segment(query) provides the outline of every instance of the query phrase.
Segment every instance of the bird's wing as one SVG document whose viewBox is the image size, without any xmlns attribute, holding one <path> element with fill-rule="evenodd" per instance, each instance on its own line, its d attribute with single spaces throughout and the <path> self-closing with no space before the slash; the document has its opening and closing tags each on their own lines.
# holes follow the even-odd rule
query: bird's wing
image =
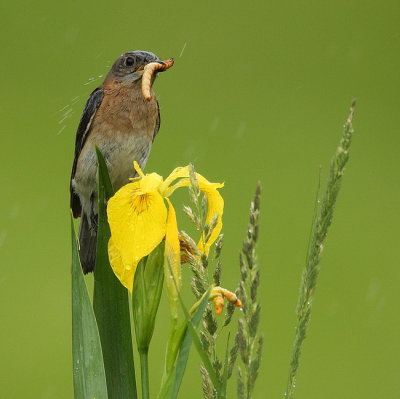
<svg viewBox="0 0 400 399">
<path fill-rule="evenodd" d="M 79 217 L 81 214 L 81 204 L 79 198 L 76 193 L 74 193 L 72 186 L 72 181 L 75 175 L 78 159 L 85 142 L 88 136 L 89 131 L 94 117 L 104 97 L 103 88 L 96 88 L 91 94 L 85 106 L 77 131 L 76 135 L 75 148 L 75 153 L 74 160 L 72 168 L 70 184 L 70 206 L 72 210 L 74 217 Z"/>
<path fill-rule="evenodd" d="M 160 128 L 161 121 L 160 114 L 160 109 L 158 101 L 156 101 L 157 105 L 157 110 L 158 114 L 157 117 L 156 124 L 153 136 L 153 142 Z"/>
</svg>

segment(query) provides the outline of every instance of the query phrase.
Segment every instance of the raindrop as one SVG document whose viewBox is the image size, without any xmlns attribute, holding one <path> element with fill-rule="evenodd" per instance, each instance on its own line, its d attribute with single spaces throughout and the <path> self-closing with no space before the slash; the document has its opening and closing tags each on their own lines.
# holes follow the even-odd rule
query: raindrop
<svg viewBox="0 0 400 399">
<path fill-rule="evenodd" d="M 64 115 L 61 120 L 60 119 L 58 123 L 61 124 L 67 119 L 69 115 L 68 114 L 64 114 Z"/>
<path fill-rule="evenodd" d="M 65 105 L 64 107 L 59 110 L 58 111 L 58 112 L 62 112 L 63 111 L 67 108 L 69 107 L 69 105 Z"/>
<path fill-rule="evenodd" d="M 236 133 L 236 138 L 240 139 L 241 138 L 242 138 L 246 130 L 246 124 L 243 122 L 241 122 L 238 127 Z"/>
<path fill-rule="evenodd" d="M 94 77 L 90 77 L 86 83 L 84 83 L 84 85 L 88 85 L 92 83 L 95 79 Z"/>
<path fill-rule="evenodd" d="M 187 45 L 187 42 L 185 42 L 179 56 L 179 58 L 181 58 L 184 51 Z"/>
<path fill-rule="evenodd" d="M 216 116 L 215 116 L 210 126 L 209 131 L 212 132 L 216 131 L 218 127 L 220 118 Z"/>
<path fill-rule="evenodd" d="M 9 216 L 12 219 L 14 219 L 18 217 L 19 216 L 21 207 L 20 204 L 16 203 L 17 204 L 14 204 L 10 211 Z"/>
<path fill-rule="evenodd" d="M 57 135 L 60 135 L 62 132 L 66 127 L 66 125 L 63 125 L 59 130 L 57 133 Z"/>
</svg>

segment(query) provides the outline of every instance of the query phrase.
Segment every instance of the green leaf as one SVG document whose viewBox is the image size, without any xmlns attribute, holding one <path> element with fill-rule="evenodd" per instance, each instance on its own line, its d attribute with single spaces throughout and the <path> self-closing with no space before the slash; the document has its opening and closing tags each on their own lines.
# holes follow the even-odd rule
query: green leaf
<svg viewBox="0 0 400 399">
<path fill-rule="evenodd" d="M 107 166 L 104 158 L 101 152 L 97 146 L 95 148 L 97 157 L 98 167 L 99 181 L 98 181 L 100 188 L 103 192 L 103 202 L 104 208 L 107 200 L 114 195 L 114 191 L 109 175 Z M 99 199 L 100 201 L 100 194 Z"/>
<path fill-rule="evenodd" d="M 142 399 L 148 399 L 150 396 L 148 360 L 148 352 L 150 343 L 153 335 L 156 316 L 162 291 L 164 277 L 163 273 L 164 253 L 165 242 L 163 240 L 148 256 L 139 263 L 136 269 L 133 285 L 132 308 L 134 323 L 136 333 L 137 347 L 139 352 L 141 369 L 142 395 Z"/>
<path fill-rule="evenodd" d="M 72 277 L 72 346 L 73 368 L 74 399 L 107 399 L 107 387 L 100 339 L 95 317 L 85 283 L 79 258 L 77 239 L 74 229 L 72 217 L 71 218 L 72 260 L 72 267 L 71 271 Z"/>
<path fill-rule="evenodd" d="M 186 330 L 176 363 L 176 375 L 174 381 L 172 393 L 172 398 L 176 398 L 178 394 L 185 370 L 187 362 L 192 341 L 195 341 L 196 337 L 198 337 L 196 329 L 200 322 L 204 313 L 206 307 L 208 303 L 208 299 L 210 294 L 210 289 L 202 297 L 198 307 L 191 317 L 188 311 L 184 305 L 183 301 L 179 292 L 178 293 L 180 303 L 184 312 L 188 329 Z M 192 331 L 196 332 L 194 338 Z"/>
<path fill-rule="evenodd" d="M 177 328 L 177 320 L 171 317 L 171 329 L 167 347 L 166 359 L 165 364 L 165 370 L 168 375 L 173 368 L 174 368 L 176 359 L 183 339 L 187 329 L 186 320 Z"/>
<path fill-rule="evenodd" d="M 177 285 L 174 279 L 177 276 L 172 272 L 172 268 L 169 261 L 168 256 L 165 256 L 164 263 L 164 272 L 166 289 L 169 303 L 169 308 L 171 316 L 171 321 L 175 327 L 178 319 L 178 306 L 177 289 Z"/>
<path fill-rule="evenodd" d="M 98 230 L 96 265 L 94 275 L 94 285 L 93 306 L 99 330 L 103 353 L 109 399 L 137 398 L 135 374 L 129 309 L 128 292 L 113 273 L 108 256 L 108 244 L 110 233 L 106 211 L 106 201 L 114 194 L 105 161 L 100 151 L 96 148 L 99 169 Z"/>
<path fill-rule="evenodd" d="M 173 346 L 175 347 L 179 347 L 179 353 L 177 358 L 175 367 L 165 380 L 158 396 L 159 399 L 175 399 L 178 395 L 185 371 L 191 345 L 193 341 L 193 336 L 188 327 L 194 329 L 196 336 L 197 334 L 196 329 L 201 320 L 207 304 L 211 289 L 210 288 L 194 306 L 195 310 L 192 317 L 184 306 L 180 293 L 179 298 L 181 305 L 184 310 L 186 321 L 176 330 L 175 337 L 176 341 Z"/>
<path fill-rule="evenodd" d="M 164 276 L 163 271 L 165 242 L 163 241 L 148 255 L 147 259 L 141 261 L 138 266 L 136 271 L 133 285 L 132 308 L 136 334 L 137 344 L 139 352 L 147 351 L 154 331 L 155 320 L 162 292 Z"/>
</svg>

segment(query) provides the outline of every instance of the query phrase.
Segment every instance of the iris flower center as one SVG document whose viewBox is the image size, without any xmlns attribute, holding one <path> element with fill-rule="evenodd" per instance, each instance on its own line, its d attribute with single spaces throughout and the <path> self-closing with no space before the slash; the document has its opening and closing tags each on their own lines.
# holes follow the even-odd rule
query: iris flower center
<svg viewBox="0 0 400 399">
<path fill-rule="evenodd" d="M 151 195 L 147 193 L 136 196 L 136 197 L 133 198 L 132 203 L 132 207 L 135 213 L 138 215 L 142 214 L 144 212 L 148 211 L 151 205 Z"/>
</svg>

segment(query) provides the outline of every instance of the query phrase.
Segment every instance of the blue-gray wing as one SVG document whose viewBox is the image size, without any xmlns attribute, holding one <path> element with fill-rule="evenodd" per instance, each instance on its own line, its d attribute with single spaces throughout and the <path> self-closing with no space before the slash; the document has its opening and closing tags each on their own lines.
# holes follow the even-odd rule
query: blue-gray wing
<svg viewBox="0 0 400 399">
<path fill-rule="evenodd" d="M 74 193 L 72 186 L 72 181 L 75 175 L 78 159 L 82 149 L 88 136 L 93 119 L 104 97 L 103 88 L 96 88 L 91 94 L 85 106 L 77 131 L 76 135 L 75 148 L 75 152 L 71 175 L 70 186 L 70 206 L 72 210 L 74 217 L 79 217 L 81 214 L 81 204 L 79 198 L 76 193 Z"/>
</svg>

